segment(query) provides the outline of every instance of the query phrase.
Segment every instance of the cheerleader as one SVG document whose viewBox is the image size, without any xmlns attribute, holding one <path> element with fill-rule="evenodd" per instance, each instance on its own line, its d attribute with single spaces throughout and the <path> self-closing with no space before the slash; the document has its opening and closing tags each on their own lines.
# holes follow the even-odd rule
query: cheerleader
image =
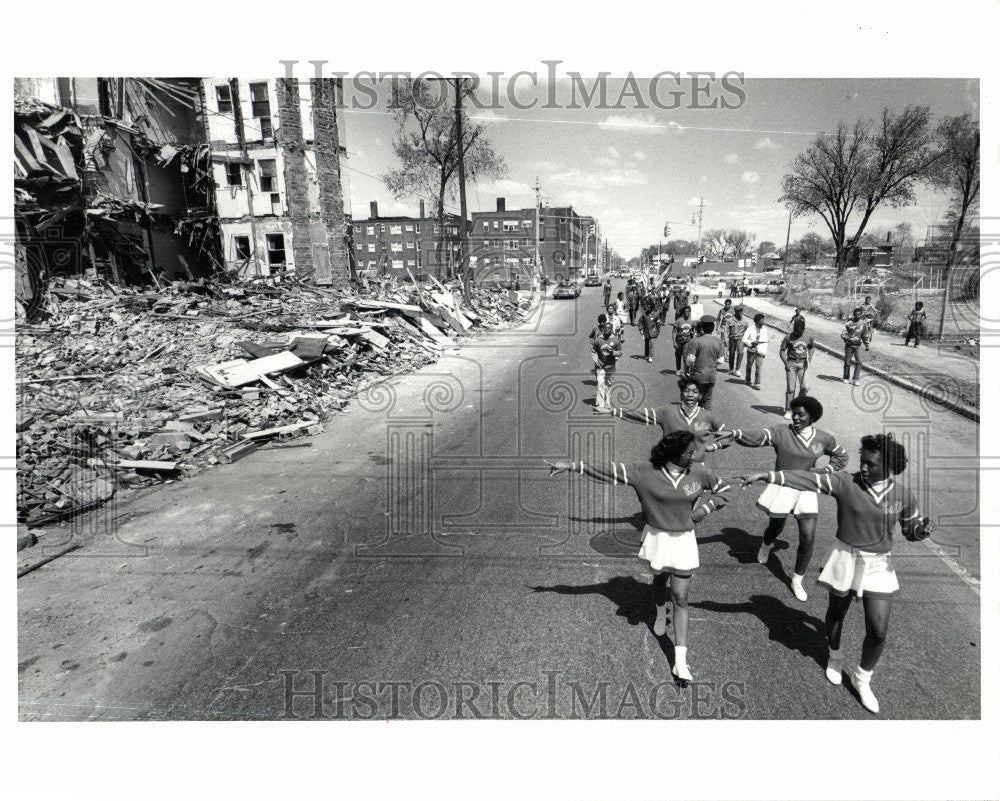
<svg viewBox="0 0 1000 801">
<path fill-rule="evenodd" d="M 814 424 L 822 417 L 823 407 L 819 401 L 809 396 L 801 396 L 791 401 L 791 424 L 757 431 L 736 430 L 731 432 L 719 432 L 720 436 L 732 435 L 737 443 L 745 447 L 771 446 L 776 452 L 775 471 L 806 470 L 816 473 L 831 473 L 842 470 L 847 464 L 847 454 L 832 434 L 815 428 Z M 791 591 L 798 600 L 804 602 L 808 597 L 802 582 L 813 552 L 818 511 L 818 499 L 815 491 L 806 488 L 802 491 L 770 483 L 757 501 L 758 507 L 767 512 L 770 518 L 757 557 L 759 563 L 766 564 L 774 543 L 783 530 L 788 515 L 792 514 L 798 521 L 799 539 L 794 570 L 790 583 Z M 829 456 L 829 464 L 824 467 L 815 467 L 817 462 L 822 455 Z"/>
<path fill-rule="evenodd" d="M 689 431 L 695 435 L 698 445 L 694 461 L 700 463 L 704 461 L 704 453 L 730 446 L 732 440 L 728 437 L 719 439 L 719 435 L 725 431 L 724 423 L 712 412 L 700 406 L 702 393 L 697 382 L 687 377 L 682 377 L 679 382 L 680 402 L 657 408 L 645 408 L 634 410 L 612 407 L 609 413 L 614 417 L 649 425 L 659 425 L 664 437 L 675 431 Z"/>
<path fill-rule="evenodd" d="M 855 473 L 820 474 L 797 469 L 755 474 L 743 478 L 744 487 L 755 481 L 766 481 L 771 485 L 798 490 L 818 491 L 834 497 L 837 503 L 837 542 L 818 579 L 830 592 L 825 624 L 829 650 L 826 672 L 827 679 L 836 686 L 842 683 L 841 639 L 843 624 L 854 595 L 863 601 L 866 631 L 862 646 L 860 662 L 851 679 L 864 707 L 874 714 L 879 712 L 879 704 L 870 686 L 874 669 L 884 649 L 892 598 L 898 592 L 899 586 L 891 558 L 893 530 L 898 519 L 903 536 L 910 541 L 922 540 L 932 534 L 932 525 L 927 518 L 921 518 L 911 492 L 892 479 L 905 470 L 907 462 L 906 449 L 887 433 L 862 437 L 859 470 Z"/>
<path fill-rule="evenodd" d="M 649 563 L 654 575 L 652 587 L 656 614 L 653 633 L 662 637 L 666 630 L 666 598 L 668 581 L 674 611 L 675 657 L 672 673 L 682 686 L 693 679 L 687 663 L 688 591 L 692 576 L 699 564 L 695 525 L 713 511 L 722 508 L 728 499 L 722 494 L 730 487 L 702 465 L 692 464 L 698 445 L 695 435 L 688 431 L 675 431 L 662 438 L 652 449 L 648 463 L 638 464 L 613 463 L 604 465 L 560 460 L 545 463 L 551 467 L 550 475 L 572 471 L 612 485 L 622 484 L 632 487 L 638 497 L 645 521 L 643 541 L 638 556 Z M 709 497 L 701 501 L 704 492 L 709 492 Z"/>
</svg>

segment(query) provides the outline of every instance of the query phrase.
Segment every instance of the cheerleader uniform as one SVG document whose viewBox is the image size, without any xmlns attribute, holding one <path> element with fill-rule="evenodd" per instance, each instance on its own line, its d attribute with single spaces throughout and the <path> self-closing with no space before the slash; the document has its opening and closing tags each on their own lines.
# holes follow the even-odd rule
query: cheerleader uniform
<svg viewBox="0 0 1000 801">
<path fill-rule="evenodd" d="M 847 452 L 835 441 L 834 435 L 811 426 L 800 432 L 796 432 L 791 425 L 754 431 L 735 430 L 736 442 L 746 447 L 772 446 L 776 453 L 775 471 L 809 471 L 814 474 L 828 474 L 843 470 L 848 462 Z M 796 517 L 816 517 L 818 513 L 818 496 L 812 487 L 795 488 L 770 482 L 765 488 L 756 504 L 771 517 L 782 518 L 790 514 Z M 821 468 L 816 468 L 816 463 L 823 454 L 829 456 L 829 464 Z"/>
<path fill-rule="evenodd" d="M 695 406 L 693 410 L 688 410 L 680 401 L 667 406 L 656 408 L 645 407 L 638 410 L 612 409 L 612 415 L 621 418 L 625 418 L 648 425 L 659 425 L 664 436 L 676 431 L 688 431 L 695 435 L 699 446 L 694 457 L 694 462 L 702 462 L 706 451 L 716 451 L 714 444 L 715 433 L 723 429 L 724 424 L 716 415 L 700 406 Z"/>
<path fill-rule="evenodd" d="M 770 472 L 769 481 L 780 487 L 801 490 L 814 490 L 834 497 L 837 502 L 837 530 L 835 547 L 819 576 L 818 583 L 825 585 L 834 595 L 845 596 L 852 592 L 859 599 L 866 593 L 873 597 L 890 597 L 900 590 L 891 557 L 892 535 L 897 520 L 905 536 L 919 538 L 919 529 L 923 526 L 917 506 L 910 491 L 890 478 L 876 485 L 866 482 L 859 473 L 849 475 L 844 473 L 822 474 L 799 470 Z"/>
<path fill-rule="evenodd" d="M 643 533 L 643 540 L 638 556 L 649 563 L 654 572 L 666 572 L 681 578 L 689 578 L 699 566 L 697 543 L 692 513 L 699 508 L 707 514 L 723 507 L 728 500 L 722 493 L 729 489 L 729 485 L 702 465 L 693 464 L 688 470 L 675 473 L 663 468 L 657 468 L 648 463 L 636 464 L 612 463 L 608 465 L 585 464 L 573 463 L 575 471 L 613 485 L 621 484 L 632 487 L 638 497 L 646 523 Z M 712 496 L 699 503 L 704 491 Z"/>
</svg>

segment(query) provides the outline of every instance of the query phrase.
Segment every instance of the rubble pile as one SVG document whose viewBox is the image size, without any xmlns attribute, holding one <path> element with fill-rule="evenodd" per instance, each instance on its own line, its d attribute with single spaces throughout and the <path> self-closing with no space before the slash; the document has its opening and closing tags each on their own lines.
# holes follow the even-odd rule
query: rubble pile
<svg viewBox="0 0 1000 801">
<path fill-rule="evenodd" d="M 283 441 L 314 433 L 357 392 L 389 375 L 412 370 L 436 360 L 443 350 L 457 346 L 456 337 L 517 322 L 525 313 L 501 290 L 477 289 L 471 308 L 462 303 L 460 294 L 434 281 L 432 286 L 400 285 L 392 279 L 369 281 L 356 293 L 321 288 L 287 278 L 278 285 L 267 279 L 241 283 L 177 282 L 159 291 L 125 287 L 98 279 L 54 279 L 47 285 L 42 322 L 17 327 L 17 448 L 19 520 L 38 527 L 101 504 L 121 490 L 182 478 L 216 463 L 236 461 L 261 446 L 282 447 Z"/>
</svg>

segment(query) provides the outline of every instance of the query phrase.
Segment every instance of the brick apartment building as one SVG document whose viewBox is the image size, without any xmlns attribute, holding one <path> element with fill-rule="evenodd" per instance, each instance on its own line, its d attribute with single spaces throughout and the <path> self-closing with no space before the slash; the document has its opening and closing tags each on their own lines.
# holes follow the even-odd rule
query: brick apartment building
<svg viewBox="0 0 1000 801">
<path fill-rule="evenodd" d="M 291 271 L 322 284 L 343 284 L 350 276 L 347 217 L 349 206 L 342 177 L 346 152 L 342 116 L 337 114 L 336 94 L 341 89 L 334 79 L 313 80 L 208 78 L 201 80 L 212 159 L 225 265 L 245 276 L 280 274 Z"/>
<path fill-rule="evenodd" d="M 495 211 L 471 213 L 470 252 L 476 260 L 476 280 L 488 280 L 494 277 L 506 282 L 516 275 L 528 280 L 540 271 L 536 267 L 536 244 L 537 248 L 537 266 L 548 279 L 585 273 L 588 264 L 592 266 L 597 263 L 596 224 L 593 218 L 581 216 L 570 207 L 548 207 L 508 210 L 504 198 L 497 198 Z"/>
<path fill-rule="evenodd" d="M 461 220 L 457 215 L 446 213 L 443 233 L 438 218 L 426 218 L 424 201 L 420 201 L 419 217 L 398 216 L 380 217 L 377 202 L 371 201 L 369 219 L 352 222 L 354 257 L 357 269 L 376 274 L 395 275 L 405 278 L 407 269 L 418 279 L 428 275 L 445 279 L 454 276 L 459 256 Z"/>
</svg>

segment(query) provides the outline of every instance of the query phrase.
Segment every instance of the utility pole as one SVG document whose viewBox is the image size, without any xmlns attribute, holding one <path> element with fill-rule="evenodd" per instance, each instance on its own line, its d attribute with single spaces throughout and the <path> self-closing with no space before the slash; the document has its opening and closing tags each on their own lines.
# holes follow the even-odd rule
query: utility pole
<svg viewBox="0 0 1000 801">
<path fill-rule="evenodd" d="M 461 226 L 460 235 L 460 253 L 463 279 L 464 297 L 466 303 L 471 305 L 471 289 L 469 277 L 468 245 L 467 228 L 467 205 L 464 160 L 464 143 L 462 123 L 462 113 L 461 98 L 464 79 L 456 77 L 455 82 L 456 100 L 455 98 L 456 129 L 458 148 L 459 191 L 460 197 Z"/>
<path fill-rule="evenodd" d="M 540 255 L 540 210 L 541 206 L 540 189 L 538 176 L 536 176 L 535 193 L 535 249 L 534 254 L 535 268 L 538 275 L 538 280 L 541 282 L 544 276 L 541 264 Z"/>
<path fill-rule="evenodd" d="M 788 254 L 790 243 L 790 231 L 792 219 L 792 211 L 789 215 L 786 237 L 786 245 L 783 256 L 784 267 L 782 272 L 787 273 L 788 263 Z"/>
<path fill-rule="evenodd" d="M 704 201 L 702 196 L 699 203 L 698 220 L 697 249 L 697 254 L 700 259 L 701 253 L 702 227 Z"/>
</svg>

